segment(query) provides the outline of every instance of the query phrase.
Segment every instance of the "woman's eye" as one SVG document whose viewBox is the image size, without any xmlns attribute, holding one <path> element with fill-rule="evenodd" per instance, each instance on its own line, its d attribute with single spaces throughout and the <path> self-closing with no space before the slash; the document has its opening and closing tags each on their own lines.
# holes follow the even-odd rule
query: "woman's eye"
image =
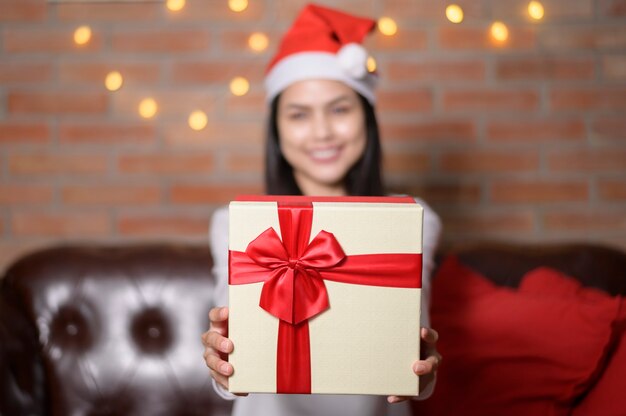
<svg viewBox="0 0 626 416">
<path fill-rule="evenodd" d="M 306 117 L 306 113 L 302 112 L 293 112 L 295 113 L 290 113 L 288 117 L 292 120 L 300 120 L 305 118 Z"/>
<path fill-rule="evenodd" d="M 336 107 L 332 109 L 333 113 L 338 114 L 344 114 L 350 111 L 350 108 L 346 106 L 342 106 L 340 107 Z"/>
</svg>

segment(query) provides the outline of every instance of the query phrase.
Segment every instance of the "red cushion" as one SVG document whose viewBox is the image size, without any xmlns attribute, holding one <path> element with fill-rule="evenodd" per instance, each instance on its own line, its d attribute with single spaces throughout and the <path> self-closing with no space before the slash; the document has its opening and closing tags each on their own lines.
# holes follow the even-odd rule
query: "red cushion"
<svg viewBox="0 0 626 416">
<path fill-rule="evenodd" d="M 448 258 L 440 268 L 434 280 L 431 317 L 433 327 L 440 332 L 439 349 L 443 357 L 435 392 L 431 398 L 422 402 L 414 402 L 417 414 L 426 415 L 567 415 L 575 402 L 588 388 L 602 368 L 614 331 L 613 323 L 618 319 L 620 299 L 611 297 L 598 290 L 582 287 L 577 281 L 549 268 L 537 268 L 525 275 L 518 289 L 514 289 L 496 286 L 483 276 L 463 265 L 454 256 Z"/>
<path fill-rule="evenodd" d="M 582 401 L 574 410 L 571 416 L 603 415 L 604 416 L 622 416 L 626 415 L 626 394 L 624 394 L 625 387 L 626 365 L 626 300 L 622 299 L 621 321 L 618 327 L 619 332 L 615 348 L 608 359 L 606 368 L 599 378 Z"/>
</svg>

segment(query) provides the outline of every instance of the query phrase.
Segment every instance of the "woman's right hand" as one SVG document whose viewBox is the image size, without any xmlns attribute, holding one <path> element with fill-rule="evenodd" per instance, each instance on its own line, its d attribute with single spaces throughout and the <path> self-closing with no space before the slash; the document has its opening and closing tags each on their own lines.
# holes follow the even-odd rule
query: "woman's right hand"
<svg viewBox="0 0 626 416">
<path fill-rule="evenodd" d="M 204 357 L 206 364 L 211 369 L 211 376 L 226 390 L 228 390 L 228 379 L 233 373 L 233 368 L 231 364 L 227 362 L 228 354 L 233 351 L 233 344 L 231 340 L 227 338 L 228 334 L 228 316 L 229 312 L 228 307 L 216 307 L 211 309 L 209 313 L 210 325 L 209 330 L 202 335 L 202 341 L 205 348 Z"/>
</svg>

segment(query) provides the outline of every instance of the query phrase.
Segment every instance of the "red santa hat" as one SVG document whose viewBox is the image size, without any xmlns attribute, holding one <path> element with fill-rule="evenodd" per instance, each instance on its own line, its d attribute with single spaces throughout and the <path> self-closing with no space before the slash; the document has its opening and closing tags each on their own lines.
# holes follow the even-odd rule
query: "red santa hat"
<svg viewBox="0 0 626 416">
<path fill-rule="evenodd" d="M 330 8 L 309 4 L 301 12 L 281 41 L 278 51 L 268 66 L 265 81 L 268 102 L 270 101 L 291 84 L 305 79 L 328 79 L 342 81 L 365 97 L 371 104 L 375 102 L 374 90 L 378 77 L 376 73 L 369 72 L 367 66 L 368 53 L 362 45 L 364 38 L 377 25 L 375 20 L 355 16 Z"/>
</svg>

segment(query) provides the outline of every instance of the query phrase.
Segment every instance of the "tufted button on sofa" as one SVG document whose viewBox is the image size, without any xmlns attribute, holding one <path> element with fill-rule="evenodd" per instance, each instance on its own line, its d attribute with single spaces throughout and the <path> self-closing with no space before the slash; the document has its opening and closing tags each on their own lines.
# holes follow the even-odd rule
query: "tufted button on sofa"
<svg viewBox="0 0 626 416">
<path fill-rule="evenodd" d="M 132 247 L 61 247 L 46 249 L 24 257 L 9 268 L 0 284 L 0 415 L 226 415 L 230 413 L 230 404 L 216 396 L 212 389 L 208 370 L 204 364 L 200 336 L 208 327 L 208 312 L 212 305 L 213 281 L 210 272 L 212 263 L 208 247 L 161 245 L 144 245 Z"/>
</svg>

